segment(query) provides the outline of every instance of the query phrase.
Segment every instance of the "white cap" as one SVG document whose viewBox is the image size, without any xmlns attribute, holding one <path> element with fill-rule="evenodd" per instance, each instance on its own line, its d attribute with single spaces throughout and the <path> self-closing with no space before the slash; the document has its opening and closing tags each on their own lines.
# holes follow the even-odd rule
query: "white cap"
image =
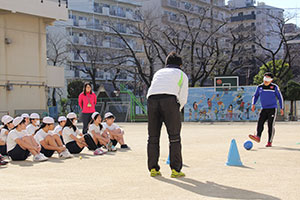
<svg viewBox="0 0 300 200">
<path fill-rule="evenodd" d="M 24 118 L 29 118 L 29 115 L 26 113 L 24 113 L 20 116 Z"/>
<path fill-rule="evenodd" d="M 106 112 L 108 113 L 105 113 L 104 117 L 105 119 L 111 117 L 111 116 L 116 117 L 110 112 Z"/>
<path fill-rule="evenodd" d="M 30 116 L 31 119 L 40 119 L 40 118 L 39 114 L 35 113 L 32 113 Z"/>
<path fill-rule="evenodd" d="M 65 121 L 68 119 L 64 116 L 61 116 L 58 118 L 58 122 Z"/>
<path fill-rule="evenodd" d="M 48 124 L 53 124 L 54 123 L 54 119 L 51 117 L 44 117 L 43 119 L 43 123 Z"/>
<path fill-rule="evenodd" d="M 76 113 L 72 112 L 67 114 L 67 118 L 70 119 L 77 118 L 77 117 Z"/>
<path fill-rule="evenodd" d="M 94 112 L 91 117 L 92 117 L 93 121 L 95 117 L 95 116 L 99 114 L 99 112 Z"/>
<path fill-rule="evenodd" d="M 8 116 L 10 115 L 4 115 L 1 119 L 2 123 L 4 119 Z"/>
<path fill-rule="evenodd" d="M 4 125 L 5 125 L 10 122 L 14 120 L 13 119 L 11 116 L 7 115 L 6 115 L 2 117 L 2 121 Z"/>
<path fill-rule="evenodd" d="M 13 125 L 16 126 L 20 124 L 23 120 L 25 118 L 21 117 L 16 117 L 13 121 Z"/>
<path fill-rule="evenodd" d="M 5 123 L 3 122 L 6 117 L 10 115 L 4 115 L 1 119 L 2 123 Z"/>
</svg>

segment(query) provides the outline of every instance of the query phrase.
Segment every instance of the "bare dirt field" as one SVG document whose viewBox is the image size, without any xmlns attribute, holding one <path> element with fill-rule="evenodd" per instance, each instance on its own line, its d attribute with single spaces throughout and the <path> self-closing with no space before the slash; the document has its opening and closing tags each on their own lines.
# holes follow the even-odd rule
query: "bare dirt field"
<svg viewBox="0 0 300 200">
<path fill-rule="evenodd" d="M 161 153 L 160 162 L 162 177 L 156 178 L 151 178 L 147 169 L 146 145 L 147 141 L 147 123 L 127 123 L 119 124 L 126 132 L 125 140 L 132 150 L 126 151 L 119 151 L 101 156 L 94 156 L 91 151 L 85 149 L 80 155 L 76 155 L 73 159 L 61 160 L 56 153 L 49 161 L 41 163 L 32 162 L 32 157 L 22 162 L 11 162 L 6 166 L 0 166 L 0 200 L 36 200 L 51 199 L 65 200 L 70 199 L 81 200 L 118 199 L 122 200 L 143 199 L 170 199 L 174 200 L 181 199 L 187 200 L 198 199 L 241 199 L 300 200 L 300 123 L 278 122 L 276 126 L 276 133 L 272 148 L 266 148 L 267 134 L 266 126 L 260 144 L 254 143 L 254 148 L 247 152 L 243 147 L 244 140 L 248 140 L 248 134 L 253 133 L 256 127 L 256 123 L 183 123 L 182 138 L 184 167 L 182 171 L 186 173 L 186 178 L 174 179 L 170 178 L 171 171 L 166 162 L 168 155 L 168 141 L 166 130 L 162 129 L 161 144 Z M 230 143 L 233 137 L 236 141 L 244 167 L 230 167 L 225 165 L 227 159 Z"/>
</svg>

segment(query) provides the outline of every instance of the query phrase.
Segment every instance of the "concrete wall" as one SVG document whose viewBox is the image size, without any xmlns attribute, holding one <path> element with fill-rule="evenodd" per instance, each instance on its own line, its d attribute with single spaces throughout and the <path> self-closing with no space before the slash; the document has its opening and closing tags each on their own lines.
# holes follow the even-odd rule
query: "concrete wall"
<svg viewBox="0 0 300 200">
<path fill-rule="evenodd" d="M 24 4 L 24 9 L 21 4 L 26 2 L 14 1 L 4 1 L 0 0 L 0 116 L 6 113 L 14 116 L 17 110 L 47 110 L 47 62 L 46 55 L 46 26 L 54 22 L 54 18 L 63 18 L 67 19 L 67 9 L 65 8 L 65 14 L 58 14 L 61 8 L 58 8 L 51 18 L 45 18 L 44 15 L 46 16 L 51 15 L 45 11 L 45 12 L 41 17 L 37 16 L 42 10 L 47 10 L 47 7 L 40 8 L 41 10 L 36 9 L 30 10 L 29 7 Z M 33 8 L 37 1 L 26 0 L 27 3 L 32 2 Z M 47 3 L 42 5 L 41 4 L 40 0 L 36 7 L 48 5 Z M 50 5 L 49 10 L 53 9 Z M 13 13 L 10 9 L 14 9 Z"/>
<path fill-rule="evenodd" d="M 255 86 L 246 86 L 244 87 L 238 87 L 236 91 L 221 92 L 216 92 L 214 87 L 206 88 L 190 88 L 189 93 L 187 105 L 185 107 L 184 111 L 184 115 L 185 121 L 257 121 L 259 113 L 261 109 L 260 100 L 257 103 L 255 112 L 251 112 L 251 105 L 252 97 L 255 92 L 256 88 Z"/>
<path fill-rule="evenodd" d="M 0 15 L 0 83 L 1 87 L 0 92 L 0 110 L 8 110 L 11 115 L 14 115 L 14 110 L 19 109 L 46 109 L 46 97 L 45 93 L 46 77 L 46 37 L 45 28 L 46 24 L 44 23 L 42 18 L 35 17 L 23 14 L 16 14 L 8 13 L 10 14 Z M 8 91 L 5 85 L 8 83 L 12 84 L 12 90 Z M 6 37 L 11 43 L 9 44 L 4 43 Z M 31 87 L 25 85 L 32 85 Z"/>
<path fill-rule="evenodd" d="M 67 16 L 66 7 L 65 2 L 61 1 L 62 2 L 60 6 L 57 0 L 56 1 L 52 0 L 44 0 L 42 4 L 40 0 L 21 0 L 23 1 L 17 0 L 0 0 L 0 9 L 6 10 L 15 13 L 19 13 L 28 14 L 39 17 L 42 17 L 46 19 L 57 20 L 66 20 Z"/>
</svg>

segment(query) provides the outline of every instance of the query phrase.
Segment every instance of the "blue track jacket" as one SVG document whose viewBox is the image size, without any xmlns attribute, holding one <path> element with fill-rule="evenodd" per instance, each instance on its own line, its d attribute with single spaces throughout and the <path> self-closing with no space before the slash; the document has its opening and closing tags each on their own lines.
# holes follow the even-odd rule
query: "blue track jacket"
<svg viewBox="0 0 300 200">
<path fill-rule="evenodd" d="M 260 97 L 261 104 L 263 109 L 276 108 L 278 107 L 277 103 L 277 99 L 279 100 L 280 108 L 283 109 L 283 98 L 279 88 L 276 84 L 272 83 L 268 86 L 265 86 L 263 83 L 258 86 L 252 100 L 252 105 L 255 105 L 259 97 Z"/>
</svg>

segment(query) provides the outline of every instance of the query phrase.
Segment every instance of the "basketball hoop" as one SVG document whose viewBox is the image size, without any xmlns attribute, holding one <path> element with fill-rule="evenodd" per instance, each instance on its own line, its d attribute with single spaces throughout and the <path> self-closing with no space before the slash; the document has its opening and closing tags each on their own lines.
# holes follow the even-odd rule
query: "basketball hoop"
<svg viewBox="0 0 300 200">
<path fill-rule="evenodd" d="M 230 91 L 237 91 L 237 87 L 239 86 L 239 80 L 238 76 L 218 76 L 214 77 L 214 85 L 215 91 L 223 91 L 227 94 Z"/>
</svg>

